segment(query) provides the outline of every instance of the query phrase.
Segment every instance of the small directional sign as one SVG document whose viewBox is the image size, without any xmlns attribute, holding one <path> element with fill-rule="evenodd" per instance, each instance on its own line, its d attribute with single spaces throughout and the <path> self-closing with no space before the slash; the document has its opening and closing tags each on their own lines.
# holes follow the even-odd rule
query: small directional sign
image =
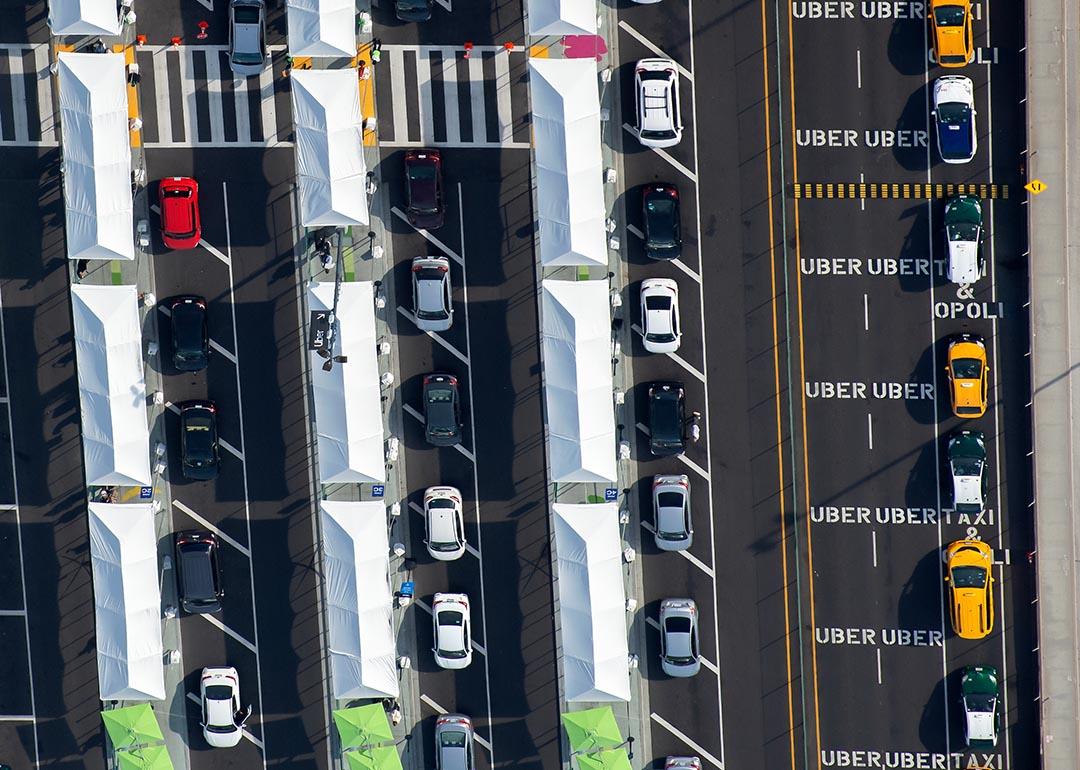
<svg viewBox="0 0 1080 770">
<path fill-rule="evenodd" d="M 604 496 L 605 501 L 617 501 L 618 497 L 618 490 L 615 488 L 606 488 Z"/>
<path fill-rule="evenodd" d="M 140 486 L 139 498 L 144 500 L 148 499 L 152 499 L 153 495 L 153 488 L 149 486 Z"/>
<path fill-rule="evenodd" d="M 1047 185 L 1038 179 L 1035 179 L 1025 185 L 1025 189 L 1034 195 L 1038 195 L 1047 189 Z"/>
<path fill-rule="evenodd" d="M 330 329 L 330 324 L 329 320 L 330 314 L 328 311 L 311 311 L 310 316 L 308 349 L 311 351 L 319 351 L 326 347 L 327 340 Z"/>
<path fill-rule="evenodd" d="M 385 491 L 385 486 L 381 484 L 373 484 L 372 487 L 372 496 L 376 498 L 380 498 L 384 497 Z"/>
</svg>

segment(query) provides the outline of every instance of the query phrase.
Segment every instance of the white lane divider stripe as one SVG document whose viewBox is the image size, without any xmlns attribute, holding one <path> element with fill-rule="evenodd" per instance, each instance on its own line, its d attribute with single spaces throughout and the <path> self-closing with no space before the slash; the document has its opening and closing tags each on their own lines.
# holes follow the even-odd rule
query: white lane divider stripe
<svg viewBox="0 0 1080 770">
<path fill-rule="evenodd" d="M 677 458 L 700 475 L 703 479 L 710 480 L 710 474 L 704 469 L 693 461 L 686 457 L 685 454 L 678 454 Z M 644 435 L 649 436 L 650 432 L 647 426 L 639 422 L 635 425 Z"/>
<path fill-rule="evenodd" d="M 424 331 L 424 333 L 450 352 L 467 366 L 470 366 L 469 358 L 458 350 L 437 333 L 430 331 Z M 415 315 L 410 311 L 398 305 L 397 311 L 403 316 L 415 325 L 416 321 Z"/>
<path fill-rule="evenodd" d="M 233 353 L 222 346 L 213 339 L 211 338 L 209 342 L 211 348 L 218 352 L 235 365 L 237 363 L 237 359 Z"/>
<path fill-rule="evenodd" d="M 715 575 L 713 569 L 692 554 L 687 550 L 682 550 L 676 552 L 688 560 L 711 578 L 715 580 Z M 655 535 L 655 528 L 648 522 L 642 520 L 641 527 L 650 533 Z"/>
<path fill-rule="evenodd" d="M 245 459 L 242 453 L 228 442 L 224 439 L 219 437 L 219 444 L 228 451 L 243 462 Z"/>
<path fill-rule="evenodd" d="M 463 266 L 464 262 L 463 258 L 451 249 L 444 243 L 425 229 L 413 227 L 408 221 L 407 215 L 400 209 L 396 207 L 392 207 L 391 211 L 404 222 L 427 240 L 445 253 L 449 257 L 459 264 Z"/>
<path fill-rule="evenodd" d="M 701 382 L 707 382 L 704 374 L 699 371 L 674 352 L 670 352 L 665 354 L 675 361 Z M 644 335 L 643 329 L 635 322 L 632 326 L 632 330 L 640 336 Z"/>
<path fill-rule="evenodd" d="M 174 498 L 172 504 L 197 522 L 204 528 L 214 533 L 214 534 L 249 558 L 251 557 L 250 550 L 191 509 L 180 501 Z"/>
<path fill-rule="evenodd" d="M 663 727 L 693 749 L 695 753 L 721 770 L 725 767 L 720 761 L 693 741 L 687 736 L 654 712 L 650 714 L 651 719 Z"/>
<path fill-rule="evenodd" d="M 426 704 L 438 714 L 443 715 L 448 714 L 447 710 L 425 694 L 420 694 L 420 700 Z M 490 752 L 491 748 L 489 741 L 478 734 L 474 732 L 474 738 L 476 742 Z"/>
<path fill-rule="evenodd" d="M 257 654 L 257 647 L 237 632 L 212 615 L 207 613 L 200 613 L 198 616 L 210 623 L 240 643 L 252 652 Z"/>
<path fill-rule="evenodd" d="M 412 406 L 404 403 L 403 408 L 404 411 L 416 419 L 422 424 L 426 423 L 424 416 Z M 475 455 L 461 444 L 454 445 L 454 448 L 464 455 L 469 460 L 474 463 L 476 462 Z"/>
<path fill-rule="evenodd" d="M 663 149 L 654 147 L 649 149 L 656 153 L 687 177 L 690 181 L 696 184 L 697 180 L 696 174 L 690 170 L 684 165 L 678 161 Z M 626 123 L 622 124 L 623 129 L 636 138 L 639 134 L 633 127 Z"/>
</svg>

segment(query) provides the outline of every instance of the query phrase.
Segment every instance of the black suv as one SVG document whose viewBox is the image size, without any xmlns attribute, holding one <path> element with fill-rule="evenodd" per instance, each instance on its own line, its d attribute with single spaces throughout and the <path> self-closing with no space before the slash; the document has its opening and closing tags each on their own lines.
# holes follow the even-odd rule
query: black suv
<svg viewBox="0 0 1080 770">
<path fill-rule="evenodd" d="M 427 443 L 438 446 L 452 446 L 461 443 L 461 433 L 460 398 L 457 378 L 449 374 L 433 374 L 423 377 L 423 403 Z"/>
<path fill-rule="evenodd" d="M 685 423 L 685 405 L 684 388 L 680 382 L 655 382 L 650 385 L 648 392 L 648 426 L 650 434 L 650 450 L 654 456 L 667 456 L 681 454 L 685 449 L 684 427 Z"/>
<path fill-rule="evenodd" d="M 184 612 L 191 614 L 219 613 L 223 594 L 218 557 L 218 541 L 213 533 L 190 531 L 175 533 L 175 555 L 180 605 Z"/>
<path fill-rule="evenodd" d="M 680 257 L 682 244 L 679 194 L 676 185 L 668 183 L 654 183 L 645 186 L 643 193 L 643 214 L 645 238 L 645 254 L 650 260 L 672 260 Z"/>
<path fill-rule="evenodd" d="M 215 478 L 218 474 L 219 461 L 218 434 L 216 422 L 216 406 L 212 401 L 194 400 L 179 404 L 180 413 L 181 449 L 182 471 L 185 478 L 197 480 L 209 480 Z"/>
<path fill-rule="evenodd" d="M 178 371 L 197 372 L 208 366 L 209 342 L 206 302 L 201 296 L 181 296 L 172 299 L 169 305 L 173 348 L 173 365 Z"/>
</svg>

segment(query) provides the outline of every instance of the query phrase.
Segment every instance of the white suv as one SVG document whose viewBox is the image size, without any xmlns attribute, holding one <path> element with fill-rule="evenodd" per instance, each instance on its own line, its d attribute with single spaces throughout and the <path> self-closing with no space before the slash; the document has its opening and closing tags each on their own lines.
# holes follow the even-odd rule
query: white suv
<svg viewBox="0 0 1080 770">
<path fill-rule="evenodd" d="M 635 66 L 635 99 L 638 139 L 643 146 L 654 148 L 665 148 L 677 145 L 681 141 L 683 128 L 681 118 L 677 66 L 672 60 L 655 58 L 639 60 Z"/>
</svg>

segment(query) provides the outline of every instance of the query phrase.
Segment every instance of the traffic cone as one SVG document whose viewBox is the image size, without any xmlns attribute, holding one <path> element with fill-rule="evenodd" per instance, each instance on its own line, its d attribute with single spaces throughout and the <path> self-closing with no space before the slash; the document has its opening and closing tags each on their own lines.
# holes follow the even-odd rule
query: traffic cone
<svg viewBox="0 0 1080 770">
<path fill-rule="evenodd" d="M 512 42 L 504 42 L 502 47 L 508 52 L 512 52 L 516 45 Z"/>
<path fill-rule="evenodd" d="M 142 34 L 138 34 L 136 37 L 136 42 L 138 46 L 144 46 L 147 41 L 146 35 Z"/>
<path fill-rule="evenodd" d="M 209 23 L 207 21 L 203 20 L 198 22 L 198 26 L 200 31 L 197 35 L 197 39 L 202 40 L 206 39 L 208 35 L 207 31 L 209 27 Z"/>
<path fill-rule="evenodd" d="M 176 48 L 180 46 L 182 38 L 179 36 L 173 36 L 170 40 L 172 47 Z"/>
<path fill-rule="evenodd" d="M 471 53 L 472 48 L 473 50 L 473 43 L 470 41 L 466 41 L 463 46 L 464 50 L 464 58 L 469 60 Z"/>
</svg>

